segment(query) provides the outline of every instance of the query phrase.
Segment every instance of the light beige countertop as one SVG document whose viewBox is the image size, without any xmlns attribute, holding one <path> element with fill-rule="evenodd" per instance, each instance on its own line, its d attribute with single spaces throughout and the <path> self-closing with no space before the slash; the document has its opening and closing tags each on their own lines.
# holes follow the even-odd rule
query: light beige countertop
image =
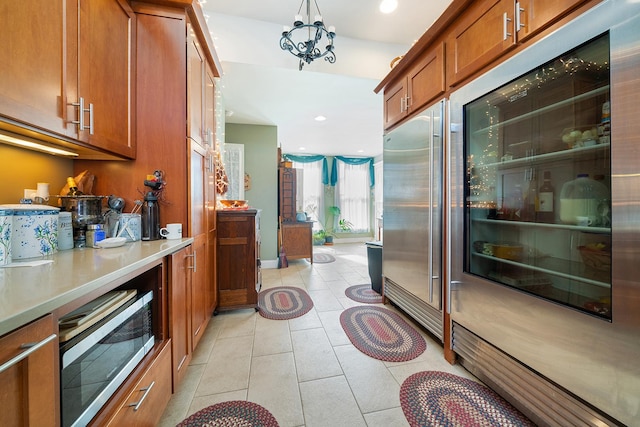
<svg viewBox="0 0 640 427">
<path fill-rule="evenodd" d="M 0 268 L 0 336 L 5 334 L 94 291 L 118 281 L 129 275 L 138 271 L 142 272 L 154 266 L 165 257 L 193 243 L 193 238 L 185 238 L 178 240 L 167 240 L 128 242 L 122 247 L 101 249 L 87 248 L 59 251 L 50 257 L 19 260 L 23 262 L 42 260 L 52 260 L 53 262 L 37 266 Z"/>
</svg>

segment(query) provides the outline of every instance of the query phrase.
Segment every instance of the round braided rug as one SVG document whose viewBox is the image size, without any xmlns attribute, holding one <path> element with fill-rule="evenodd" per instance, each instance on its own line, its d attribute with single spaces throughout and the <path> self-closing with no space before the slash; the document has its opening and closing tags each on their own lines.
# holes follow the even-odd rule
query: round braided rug
<svg viewBox="0 0 640 427">
<path fill-rule="evenodd" d="M 358 302 L 375 304 L 376 303 L 382 303 L 383 299 L 381 295 L 374 291 L 369 284 L 364 284 L 360 285 L 355 285 L 350 287 L 345 290 L 345 295 L 351 299 Z"/>
<path fill-rule="evenodd" d="M 255 403 L 246 401 L 226 401 L 210 406 L 199 411 L 190 416 L 177 425 L 177 427 L 277 427 L 279 426 L 274 416 L 265 408 Z"/>
<path fill-rule="evenodd" d="M 271 319 L 278 320 L 286 320 L 301 316 L 311 310 L 313 303 L 309 295 L 302 288 L 281 286 L 268 289 L 261 291 L 258 295 L 258 310 L 261 316 Z"/>
<path fill-rule="evenodd" d="M 387 309 L 373 306 L 359 306 L 346 309 L 341 313 L 340 322 L 346 334 L 355 347 L 362 352 L 374 358 L 385 361 L 398 362 L 412 360 L 424 352 L 426 348 L 426 343 L 423 337 L 397 314 Z"/>
<path fill-rule="evenodd" d="M 424 371 L 412 375 L 405 380 L 400 389 L 400 396 L 401 406 L 405 416 L 411 426 L 473 427 L 505 427 L 536 426 L 515 408 L 492 390 L 480 383 L 448 373 L 436 371 Z"/>
<path fill-rule="evenodd" d="M 316 263 L 330 263 L 335 261 L 337 259 L 332 255 L 327 253 L 323 253 L 319 252 L 321 253 L 314 253 L 313 256 L 313 262 Z"/>
</svg>

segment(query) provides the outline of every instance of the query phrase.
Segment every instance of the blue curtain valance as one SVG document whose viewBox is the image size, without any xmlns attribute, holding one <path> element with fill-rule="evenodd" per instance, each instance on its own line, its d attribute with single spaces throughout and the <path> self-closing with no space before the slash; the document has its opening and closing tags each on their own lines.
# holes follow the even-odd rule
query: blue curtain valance
<svg viewBox="0 0 640 427">
<path fill-rule="evenodd" d="M 374 163 L 374 159 L 370 157 L 364 158 L 360 158 L 339 156 L 335 156 L 333 159 L 331 177 L 331 185 L 335 186 L 337 182 L 337 159 L 351 165 L 360 165 L 364 164 L 368 162 L 369 163 L 370 183 L 370 187 L 374 187 L 375 183 Z"/>
<path fill-rule="evenodd" d="M 322 181 L 323 185 L 329 185 L 329 179 L 328 166 L 326 158 L 324 155 L 303 155 L 283 154 L 283 158 L 290 161 L 294 162 L 305 163 L 310 163 L 319 161 L 323 161 L 322 170 Z"/>
</svg>

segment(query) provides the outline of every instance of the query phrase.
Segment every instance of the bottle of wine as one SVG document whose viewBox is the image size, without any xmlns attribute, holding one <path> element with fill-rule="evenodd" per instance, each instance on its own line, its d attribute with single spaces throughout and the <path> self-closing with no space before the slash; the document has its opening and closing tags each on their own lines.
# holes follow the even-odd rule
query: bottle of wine
<svg viewBox="0 0 640 427">
<path fill-rule="evenodd" d="M 545 171 L 543 176 L 544 176 L 543 182 L 538 191 L 538 203 L 536 211 L 536 218 L 537 222 L 551 223 L 555 223 L 554 194 L 554 188 L 551 183 L 550 171 Z"/>
<path fill-rule="evenodd" d="M 76 183 L 73 177 L 68 177 L 67 179 L 67 183 L 69 187 L 69 191 L 67 195 L 70 196 L 79 196 L 83 194 L 78 188 Z"/>
</svg>

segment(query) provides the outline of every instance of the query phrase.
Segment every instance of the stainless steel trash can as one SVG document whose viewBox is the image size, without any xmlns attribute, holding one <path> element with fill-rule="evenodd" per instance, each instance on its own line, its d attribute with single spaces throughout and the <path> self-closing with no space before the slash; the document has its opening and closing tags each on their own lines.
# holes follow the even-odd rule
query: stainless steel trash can
<svg viewBox="0 0 640 427">
<path fill-rule="evenodd" d="M 382 294 L 382 254 L 383 246 L 381 241 L 372 241 L 366 243 L 367 248 L 368 268 L 372 288 L 376 293 Z"/>
</svg>

